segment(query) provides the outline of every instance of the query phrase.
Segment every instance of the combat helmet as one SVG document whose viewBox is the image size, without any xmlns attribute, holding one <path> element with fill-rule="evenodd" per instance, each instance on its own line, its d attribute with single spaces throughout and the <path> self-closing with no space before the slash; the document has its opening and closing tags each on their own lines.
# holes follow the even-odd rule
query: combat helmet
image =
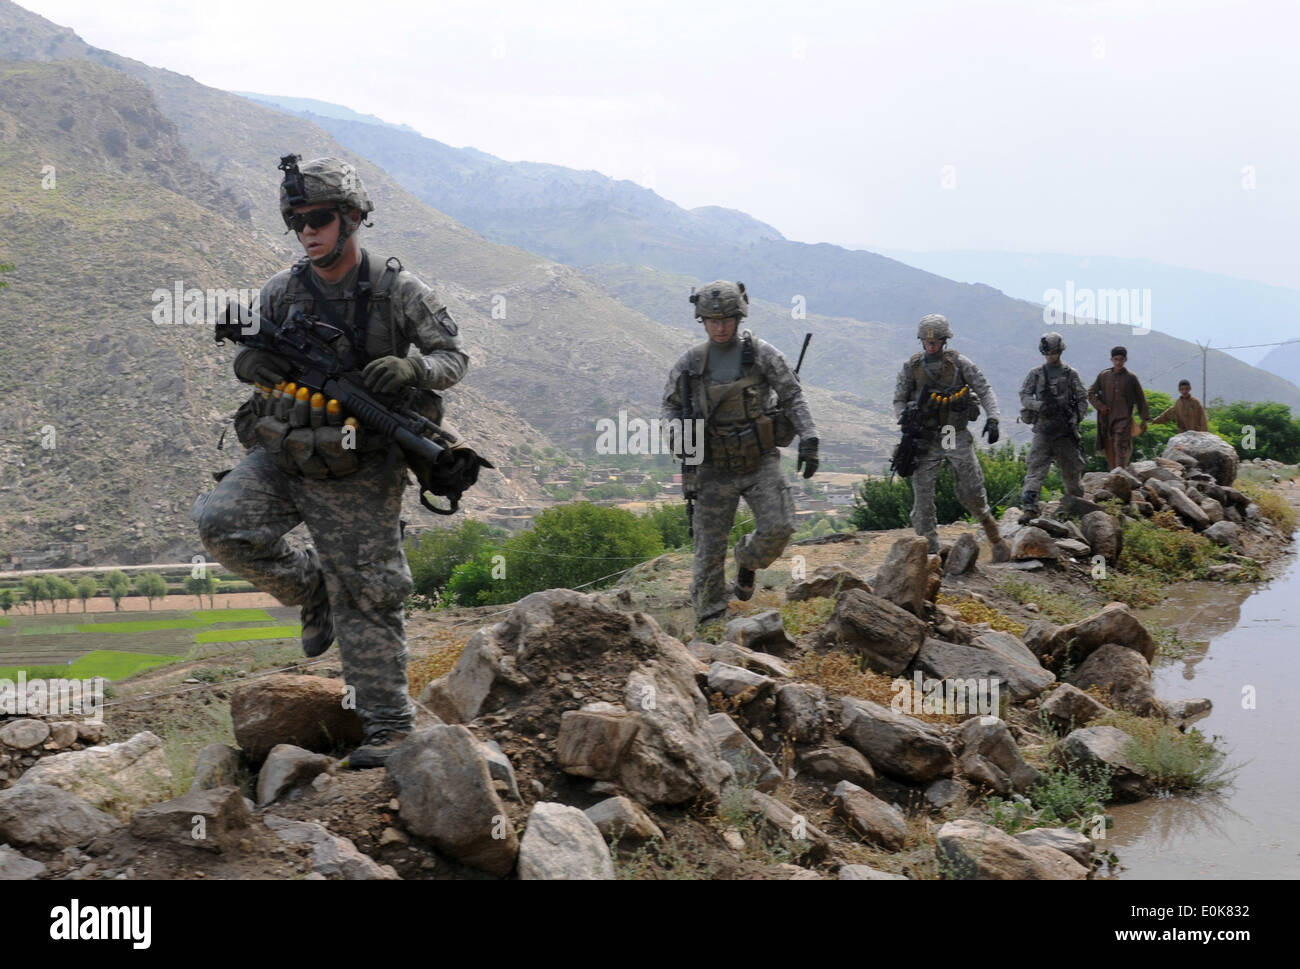
<svg viewBox="0 0 1300 969">
<path fill-rule="evenodd" d="M 696 316 L 698 320 L 748 316 L 749 299 L 743 282 L 733 282 L 722 280 L 716 280 L 700 287 L 698 291 L 693 288 L 689 299 L 695 306 Z"/>
<path fill-rule="evenodd" d="M 1038 347 L 1040 354 L 1045 356 L 1051 353 L 1063 353 L 1066 348 L 1066 344 L 1061 334 L 1054 331 L 1046 333 L 1042 336 Z"/>
<path fill-rule="evenodd" d="M 921 319 L 918 325 L 917 338 L 922 341 L 933 339 L 946 341 L 953 338 L 952 330 L 946 317 L 939 314 L 929 314 Z"/>
<path fill-rule="evenodd" d="M 336 203 L 340 214 L 338 239 L 333 251 L 326 256 L 313 261 L 323 268 L 333 264 L 339 257 L 348 238 L 354 230 L 346 216 L 353 209 L 359 209 L 363 221 L 375 208 L 355 167 L 337 158 L 323 157 L 299 165 L 300 155 L 285 155 L 280 159 L 279 169 L 285 173 L 279 191 L 279 201 L 282 217 L 288 229 L 293 208 L 300 205 L 324 202 Z"/>
</svg>

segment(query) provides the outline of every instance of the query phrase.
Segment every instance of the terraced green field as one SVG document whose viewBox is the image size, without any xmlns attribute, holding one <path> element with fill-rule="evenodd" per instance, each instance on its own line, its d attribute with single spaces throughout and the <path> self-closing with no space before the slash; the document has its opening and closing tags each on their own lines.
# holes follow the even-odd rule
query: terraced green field
<svg viewBox="0 0 1300 969">
<path fill-rule="evenodd" d="M 298 610 L 290 608 L 268 609 L 212 609 L 189 611 L 157 611 L 144 620 L 137 613 L 89 613 L 70 623 L 68 615 L 7 616 L 0 626 L 0 676 L 12 679 L 20 669 L 27 671 L 28 677 L 45 676 L 122 678 L 147 668 L 192 658 L 199 645 L 299 638 Z"/>
</svg>

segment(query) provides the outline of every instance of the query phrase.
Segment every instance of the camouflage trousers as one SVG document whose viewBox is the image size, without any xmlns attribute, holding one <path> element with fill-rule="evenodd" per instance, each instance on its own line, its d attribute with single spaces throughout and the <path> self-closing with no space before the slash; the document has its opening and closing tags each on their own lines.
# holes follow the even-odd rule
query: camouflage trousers
<svg viewBox="0 0 1300 969">
<path fill-rule="evenodd" d="M 781 468 L 779 451 L 773 451 L 762 458 L 760 466 L 754 471 L 741 474 L 723 473 L 703 463 L 696 471 L 699 493 L 695 502 L 694 523 L 694 566 L 691 592 L 697 620 L 703 620 L 723 614 L 731 597 L 725 579 L 725 566 L 728 540 L 741 497 L 755 516 L 756 530 L 741 537 L 736 543 L 734 553 L 737 566 L 755 571 L 767 567 L 781 555 L 795 530 L 794 500 Z"/>
<path fill-rule="evenodd" d="M 1036 429 L 1027 458 L 1027 472 L 1023 487 L 1023 495 L 1037 500 L 1054 459 L 1060 467 L 1065 493 L 1077 496 L 1083 496 L 1081 480 L 1084 462 L 1079 445 L 1068 435 L 1051 436 Z"/>
<path fill-rule="evenodd" d="M 915 532 L 929 541 L 931 552 L 937 552 L 939 547 L 936 522 L 935 490 L 941 463 L 946 462 L 955 480 L 957 499 L 977 520 L 990 513 L 982 470 L 976 455 L 974 439 L 968 430 L 963 429 L 955 435 L 955 448 L 945 449 L 942 445 L 942 438 L 931 440 L 919 455 L 911 481 L 915 498 L 910 518 Z"/>
<path fill-rule="evenodd" d="M 410 730 L 414 711 L 408 692 L 403 602 L 413 586 L 400 538 L 401 499 L 406 483 L 406 468 L 396 450 L 365 456 L 359 470 L 340 479 L 309 480 L 279 471 L 264 448 L 252 450 L 212 491 L 196 500 L 193 513 L 203 545 L 215 560 L 288 606 L 306 605 L 326 593 L 332 609 L 345 681 L 355 692 L 356 707 L 368 734 L 379 729 Z M 299 523 L 306 523 L 314 545 L 295 551 L 282 537 Z"/>
</svg>

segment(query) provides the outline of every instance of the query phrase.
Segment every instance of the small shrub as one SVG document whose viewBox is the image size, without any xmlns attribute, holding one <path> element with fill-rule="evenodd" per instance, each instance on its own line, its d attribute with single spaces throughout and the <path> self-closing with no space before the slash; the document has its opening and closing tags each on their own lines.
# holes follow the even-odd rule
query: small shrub
<svg viewBox="0 0 1300 969">
<path fill-rule="evenodd" d="M 780 610 L 783 624 L 787 632 L 792 636 L 796 636 L 819 629 L 828 621 L 835 605 L 835 599 L 830 597 L 820 597 L 806 600 L 785 603 Z"/>
<path fill-rule="evenodd" d="M 1146 768 L 1151 779 L 1164 791 L 1216 791 L 1229 785 L 1241 765 L 1227 765 L 1227 754 L 1215 745 L 1218 738 L 1206 739 L 1195 727 L 1183 733 L 1173 724 L 1157 719 L 1140 717 L 1120 711 L 1115 711 L 1097 720 L 1097 725 L 1115 726 L 1133 738 L 1124 755 L 1133 763 Z"/>
</svg>

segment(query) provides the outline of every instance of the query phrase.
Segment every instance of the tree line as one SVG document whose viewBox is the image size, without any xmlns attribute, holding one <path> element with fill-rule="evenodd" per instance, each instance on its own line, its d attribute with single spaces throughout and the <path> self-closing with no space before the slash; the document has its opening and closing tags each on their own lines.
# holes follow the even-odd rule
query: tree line
<svg viewBox="0 0 1300 969">
<path fill-rule="evenodd" d="M 57 602 L 65 602 L 65 613 L 70 612 L 72 600 L 79 599 L 85 614 L 88 600 L 104 592 L 113 600 L 115 611 L 120 610 L 122 599 L 132 592 L 147 599 L 151 611 L 155 600 L 161 601 L 169 592 L 168 583 L 159 573 L 140 572 L 132 579 L 120 570 L 112 570 L 99 579 L 89 575 L 82 576 L 74 582 L 59 575 L 24 576 L 17 591 L 8 588 L 0 590 L 0 611 L 7 615 L 11 609 L 27 605 L 34 616 L 37 612 L 38 604 L 47 603 L 49 613 L 55 613 Z M 202 576 L 189 575 L 183 583 L 185 593 L 201 598 L 207 596 L 211 605 L 215 608 L 214 596 L 221 581 L 215 576 L 206 573 Z"/>
</svg>

